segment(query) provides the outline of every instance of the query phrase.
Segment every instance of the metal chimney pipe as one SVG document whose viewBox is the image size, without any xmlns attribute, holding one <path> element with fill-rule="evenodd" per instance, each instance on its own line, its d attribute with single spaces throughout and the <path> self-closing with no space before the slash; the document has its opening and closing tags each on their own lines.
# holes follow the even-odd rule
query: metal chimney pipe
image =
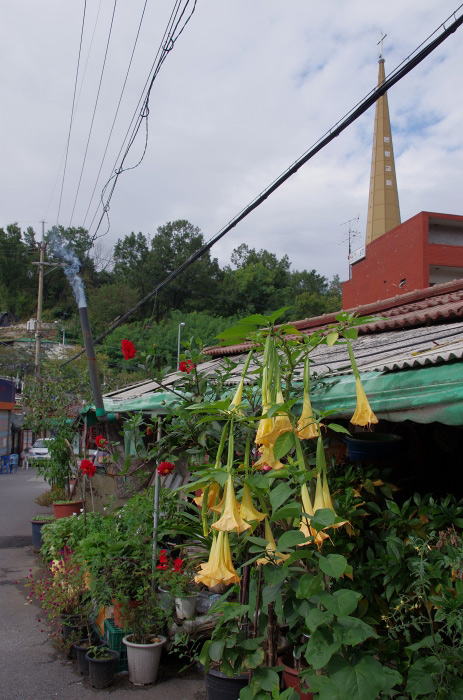
<svg viewBox="0 0 463 700">
<path fill-rule="evenodd" d="M 104 421 L 108 419 L 104 406 L 96 360 L 94 347 L 87 308 L 86 306 L 79 306 L 79 313 L 81 326 L 84 342 L 89 371 L 92 392 L 95 404 L 96 414 L 100 421 Z"/>
</svg>

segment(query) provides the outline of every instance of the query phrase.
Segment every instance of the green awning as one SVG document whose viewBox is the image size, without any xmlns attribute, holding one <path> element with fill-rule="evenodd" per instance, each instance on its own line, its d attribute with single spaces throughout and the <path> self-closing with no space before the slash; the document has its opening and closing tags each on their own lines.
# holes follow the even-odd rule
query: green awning
<svg viewBox="0 0 463 700">
<path fill-rule="evenodd" d="M 361 373 L 362 382 L 371 406 L 378 418 L 394 422 L 409 420 L 420 423 L 440 422 L 449 425 L 463 425 L 463 362 L 448 362 L 441 364 L 389 372 L 372 371 Z M 355 411 L 356 403 L 355 379 L 352 374 L 324 378 L 313 384 L 311 399 L 313 407 L 318 410 L 336 410 L 332 417 L 350 419 Z M 164 416 L 179 400 L 178 396 L 170 392 L 146 393 L 139 397 L 118 401 L 108 398 L 104 399 L 105 410 L 109 413 L 128 413 L 140 411 Z M 80 412 L 89 416 L 89 425 L 94 421 L 94 406 L 86 406 Z M 295 407 L 296 412 L 301 410 L 301 405 Z"/>
<path fill-rule="evenodd" d="M 390 372 L 366 372 L 361 374 L 362 382 L 372 409 L 378 418 L 394 422 L 409 420 L 419 423 L 430 423 L 435 421 L 450 425 L 463 425 L 463 362 L 448 362 L 442 364 Z M 336 409 L 334 417 L 350 419 L 355 411 L 356 402 L 355 379 L 353 374 L 323 379 L 323 386 L 319 386 L 311 392 L 312 405 L 316 409 L 321 410 Z"/>
</svg>

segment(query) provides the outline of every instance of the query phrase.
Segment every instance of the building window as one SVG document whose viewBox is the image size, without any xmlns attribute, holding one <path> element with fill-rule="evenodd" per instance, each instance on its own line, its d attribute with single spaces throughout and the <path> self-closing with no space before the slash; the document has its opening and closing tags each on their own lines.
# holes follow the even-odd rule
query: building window
<svg viewBox="0 0 463 700">
<path fill-rule="evenodd" d="M 386 179 L 386 186 L 392 186 L 392 180 Z"/>
<path fill-rule="evenodd" d="M 390 151 L 386 150 L 385 151 L 384 153 L 385 157 L 390 157 L 391 154 Z"/>
<path fill-rule="evenodd" d="M 384 141 L 385 143 L 389 143 L 390 139 L 390 137 L 388 136 L 384 136 Z"/>
<path fill-rule="evenodd" d="M 386 165 L 385 167 L 385 171 L 387 172 L 391 172 L 391 167 L 390 165 Z"/>
</svg>

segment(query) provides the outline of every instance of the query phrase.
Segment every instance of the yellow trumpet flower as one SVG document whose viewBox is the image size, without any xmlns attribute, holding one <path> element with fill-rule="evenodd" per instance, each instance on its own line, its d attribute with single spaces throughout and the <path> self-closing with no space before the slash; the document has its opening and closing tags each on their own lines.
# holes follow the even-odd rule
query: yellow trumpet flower
<svg viewBox="0 0 463 700">
<path fill-rule="evenodd" d="M 240 514 L 243 519 L 247 521 L 259 521 L 259 522 L 265 518 L 265 514 L 259 512 L 255 508 L 252 502 L 252 497 L 250 487 L 246 483 L 243 488 L 242 501 L 240 507 Z"/>
<path fill-rule="evenodd" d="M 215 504 L 218 494 L 219 489 L 219 485 L 217 482 L 213 482 L 209 487 L 208 493 L 207 504 L 208 509 L 211 509 Z M 193 499 L 194 503 L 200 508 L 202 508 L 203 501 L 204 497 L 204 490 L 202 490 L 201 495 Z"/>
<path fill-rule="evenodd" d="M 220 584 L 228 585 L 240 582 L 240 578 L 233 566 L 228 536 L 227 532 L 221 531 L 214 538 L 211 548 L 208 562 L 201 564 L 200 570 L 195 577 L 195 583 L 202 583 L 210 588 Z"/>
<path fill-rule="evenodd" d="M 314 516 L 314 510 L 308 490 L 307 485 L 303 484 L 301 488 L 301 493 L 303 505 L 303 511 L 305 514 L 302 518 L 300 524 L 299 529 L 305 537 L 313 537 L 316 545 L 320 550 L 325 539 L 329 539 L 329 535 L 322 531 L 318 531 L 314 528 L 311 527 L 309 518 L 305 516 Z M 302 543 L 298 546 L 304 546 L 309 543 Z"/>
<path fill-rule="evenodd" d="M 230 474 L 227 481 L 227 486 L 222 516 L 218 521 L 212 524 L 212 527 L 218 530 L 230 531 L 235 530 L 239 534 L 250 528 L 249 523 L 245 522 L 240 515 L 239 509 L 239 505 L 236 499 L 234 491 L 232 474 Z"/>
<path fill-rule="evenodd" d="M 296 433 L 300 439 L 318 438 L 319 432 L 318 426 L 314 419 L 309 394 L 304 390 L 303 404 L 302 413 L 297 423 L 296 429 Z"/>
<path fill-rule="evenodd" d="M 259 450 L 261 455 L 259 459 L 254 464 L 254 469 L 273 469 L 277 470 L 285 467 L 285 465 L 279 461 L 275 460 L 274 454 L 273 445 L 269 447 L 264 446 Z"/>
<path fill-rule="evenodd" d="M 241 378 L 240 382 L 236 391 L 233 399 L 231 403 L 230 402 L 229 410 L 235 410 L 238 405 L 242 402 L 242 398 L 244 383 L 244 378 Z"/>
<path fill-rule="evenodd" d="M 271 562 L 278 564 L 282 563 L 289 558 L 290 554 L 283 554 L 277 551 L 276 544 L 267 518 L 265 518 L 265 538 L 267 541 L 266 551 L 268 555 L 268 557 L 261 558 L 257 560 L 257 565 L 263 565 L 267 564 Z"/>
<path fill-rule="evenodd" d="M 356 425 L 371 427 L 372 422 L 374 424 L 378 423 L 378 419 L 371 409 L 367 397 L 360 379 L 360 377 L 356 377 L 356 391 L 357 403 L 355 412 L 350 422 Z"/>
</svg>

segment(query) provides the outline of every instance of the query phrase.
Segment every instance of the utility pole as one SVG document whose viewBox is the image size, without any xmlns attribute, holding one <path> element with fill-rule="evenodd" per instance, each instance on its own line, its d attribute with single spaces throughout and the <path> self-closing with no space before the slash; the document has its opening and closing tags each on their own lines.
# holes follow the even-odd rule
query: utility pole
<svg viewBox="0 0 463 700">
<path fill-rule="evenodd" d="M 41 332 L 42 312 L 43 288 L 43 275 L 45 245 L 44 236 L 44 221 L 42 221 L 42 234 L 41 241 L 39 245 L 39 268 L 38 275 L 39 273 L 38 293 L 37 316 L 37 322 L 35 334 L 35 353 L 34 372 L 37 377 L 40 373 Z"/>
</svg>

